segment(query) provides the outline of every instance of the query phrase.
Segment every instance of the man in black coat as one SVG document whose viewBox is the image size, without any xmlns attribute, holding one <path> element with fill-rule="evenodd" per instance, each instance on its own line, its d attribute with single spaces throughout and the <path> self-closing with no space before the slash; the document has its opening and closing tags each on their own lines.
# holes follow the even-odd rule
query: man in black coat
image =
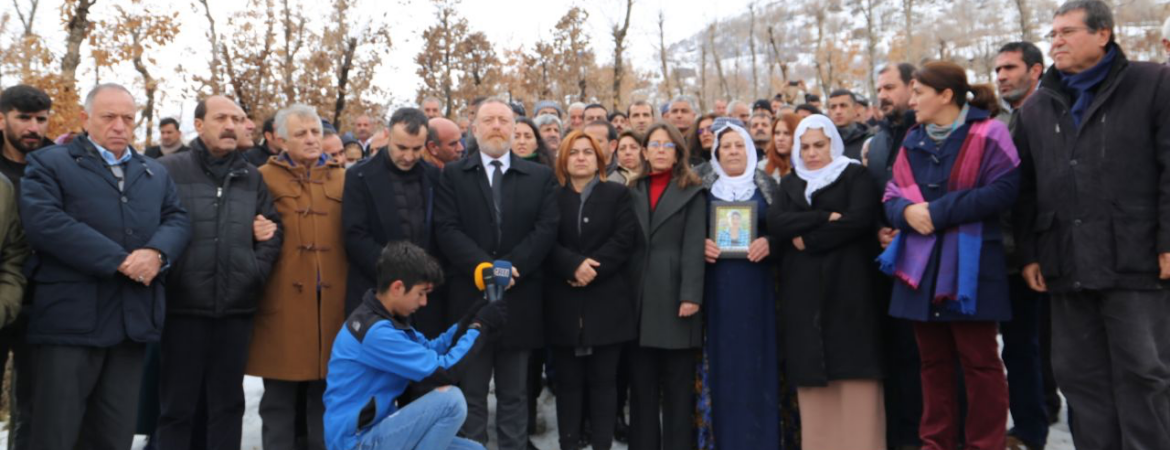
<svg viewBox="0 0 1170 450">
<path fill-rule="evenodd" d="M 281 153 L 281 149 L 277 143 L 274 125 L 275 115 L 264 121 L 262 125 L 262 129 L 263 141 L 257 145 L 243 152 L 243 156 L 246 161 L 256 167 L 260 167 L 267 163 L 270 158 Z"/>
<path fill-rule="evenodd" d="M 439 170 L 423 161 L 428 131 L 426 117 L 419 109 L 403 108 L 395 112 L 389 121 L 389 147 L 347 170 L 342 206 L 342 224 L 345 234 L 346 256 L 350 263 L 347 276 L 346 316 L 359 306 L 366 292 L 375 287 L 378 257 L 387 243 L 402 240 L 410 241 L 434 255 L 437 251 L 433 237 L 433 223 L 435 190 L 439 176 Z M 431 338 L 443 331 L 446 320 L 440 295 L 432 295 L 433 300 L 412 315 L 416 328 Z"/>
<path fill-rule="evenodd" d="M 183 144 L 178 122 L 176 119 L 167 117 L 161 120 L 159 126 L 159 139 L 160 145 L 152 146 L 145 149 L 144 155 L 155 159 L 181 152 L 189 151 L 189 147 Z"/>
<path fill-rule="evenodd" d="M 159 341 L 164 319 L 165 295 L 160 272 L 179 259 L 189 240 L 191 225 L 167 170 L 155 160 L 145 157 L 130 148 L 137 109 L 132 95 L 119 84 L 98 85 L 87 95 L 82 116 L 86 132 L 67 144 L 28 153 L 29 164 L 22 182 L 21 213 L 28 240 L 35 253 L 28 266 L 34 292 L 27 337 L 30 344 L 37 344 L 31 448 L 42 450 L 70 450 L 82 443 L 92 448 L 129 448 L 132 443 L 145 343 Z"/>
<path fill-rule="evenodd" d="M 1041 78 L 1039 90 L 1023 104 L 1013 137 L 1021 158 L 1021 189 L 1014 217 L 1023 278 L 1033 290 L 1051 292 L 1053 366 L 1059 385 L 1073 410 L 1074 444 L 1081 449 L 1130 448 L 1170 448 L 1170 294 L 1170 90 L 1170 67 L 1156 63 L 1128 61 L 1114 39 L 1112 12 L 1103 1 L 1076 0 L 1063 4 L 1055 13 L 1050 37 L 1054 64 Z"/>
<path fill-rule="evenodd" d="M 512 262 L 514 284 L 505 294 L 510 318 L 499 340 L 484 348 L 470 364 L 460 385 L 467 399 L 468 414 L 462 433 L 469 438 L 487 444 L 487 400 L 489 381 L 494 373 L 500 450 L 524 450 L 527 444 L 526 370 L 530 351 L 544 347 L 542 312 L 543 263 L 556 238 L 559 213 L 555 196 L 556 184 L 552 171 L 548 167 L 514 157 L 510 151 L 515 122 L 514 113 L 507 103 L 498 99 L 488 99 L 481 103 L 475 119 L 474 132 L 481 151 L 464 159 L 447 164 L 440 179 L 435 202 L 435 227 L 439 246 L 450 265 L 447 310 L 448 323 L 455 323 L 481 295 L 473 285 L 474 268 L 483 261 L 504 260 Z"/>
<path fill-rule="evenodd" d="M 158 449 L 185 449 L 192 443 L 195 408 L 201 397 L 206 398 L 207 430 L 209 448 L 239 448 L 244 405 L 242 383 L 253 319 L 266 280 L 280 252 L 282 236 L 272 199 L 259 172 L 236 151 L 236 134 L 245 117 L 237 103 L 219 95 L 200 100 L 195 110 L 195 126 L 200 136 L 190 143 L 191 150 L 159 159 L 174 179 L 193 226 L 190 246 L 168 274 L 166 327 L 162 336 L 160 377 L 161 409 L 157 434 Z"/>
<path fill-rule="evenodd" d="M 862 146 L 871 134 L 868 126 L 858 120 L 856 109 L 857 104 L 851 91 L 842 89 L 831 92 L 829 97 L 828 110 L 828 115 L 836 126 L 844 144 L 846 157 L 860 161 Z"/>
</svg>

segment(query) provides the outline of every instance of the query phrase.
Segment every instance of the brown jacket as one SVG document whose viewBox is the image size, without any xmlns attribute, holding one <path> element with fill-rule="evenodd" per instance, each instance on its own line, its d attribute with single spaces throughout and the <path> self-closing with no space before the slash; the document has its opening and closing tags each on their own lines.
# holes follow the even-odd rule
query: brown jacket
<svg viewBox="0 0 1170 450">
<path fill-rule="evenodd" d="M 283 155 L 273 158 L 259 169 L 270 191 L 284 226 L 284 238 L 280 256 L 270 276 L 256 315 L 246 374 L 288 381 L 324 380 L 333 342 L 344 320 L 345 286 L 347 266 L 341 221 L 341 210 L 345 171 L 342 166 L 332 161 L 312 169 L 306 177 L 306 167 L 292 165 Z"/>
</svg>

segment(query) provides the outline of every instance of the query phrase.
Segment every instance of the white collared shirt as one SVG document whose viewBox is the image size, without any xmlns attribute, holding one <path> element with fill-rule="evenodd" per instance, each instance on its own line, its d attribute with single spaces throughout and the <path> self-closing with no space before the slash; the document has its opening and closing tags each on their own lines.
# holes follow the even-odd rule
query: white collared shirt
<svg viewBox="0 0 1170 450">
<path fill-rule="evenodd" d="M 510 151 L 499 158 L 493 158 L 480 150 L 479 154 L 481 158 L 490 187 L 491 184 L 492 176 L 496 167 L 490 163 L 497 160 L 502 163 L 501 168 L 502 173 L 506 174 L 510 167 L 510 157 L 511 153 Z"/>
</svg>

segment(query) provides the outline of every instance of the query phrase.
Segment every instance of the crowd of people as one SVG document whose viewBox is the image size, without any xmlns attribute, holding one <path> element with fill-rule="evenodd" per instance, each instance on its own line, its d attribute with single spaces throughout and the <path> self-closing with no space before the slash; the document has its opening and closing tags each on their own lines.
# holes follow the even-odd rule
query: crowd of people
<svg viewBox="0 0 1170 450">
<path fill-rule="evenodd" d="M 345 134 L 301 103 L 284 107 L 257 129 L 235 101 L 220 94 L 202 98 L 194 113 L 195 138 L 185 142 L 174 118 L 159 122 L 160 146 L 133 149 L 137 108 L 133 94 L 117 83 L 98 84 L 84 98 L 83 133 L 53 142 L 45 137 L 53 102 L 45 92 L 23 84 L 0 92 L 0 325 L 0 353 L 12 356 L 10 449 L 129 449 L 135 433 L 146 434 L 153 449 L 240 449 L 246 374 L 264 379 L 259 408 L 264 449 L 475 449 L 489 443 L 489 397 L 495 396 L 495 441 L 502 450 L 531 450 L 540 419 L 535 402 L 546 387 L 555 397 L 559 448 L 603 450 L 625 441 L 631 449 L 1040 450 L 1065 406 L 1077 449 L 1170 449 L 1170 64 L 1130 61 L 1116 41 L 1111 9 L 1099 0 L 1071 0 L 1056 10 L 1049 35 L 1052 66 L 1032 42 L 1005 42 L 995 59 L 996 86 L 971 84 L 965 69 L 951 62 L 892 63 L 878 70 L 876 103 L 846 89 L 797 98 L 797 82 L 771 100 L 717 102 L 708 114 L 686 95 L 658 105 L 639 99 L 620 112 L 595 104 L 538 101 L 531 109 L 496 98 L 478 98 L 459 121 L 447 119 L 435 97 L 393 112 L 387 123 L 362 115 Z"/>
</svg>

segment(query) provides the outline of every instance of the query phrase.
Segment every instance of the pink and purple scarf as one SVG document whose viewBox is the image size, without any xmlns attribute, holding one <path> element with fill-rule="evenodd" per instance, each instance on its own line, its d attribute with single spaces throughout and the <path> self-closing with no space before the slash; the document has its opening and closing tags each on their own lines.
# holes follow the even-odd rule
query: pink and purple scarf
<svg viewBox="0 0 1170 450">
<path fill-rule="evenodd" d="M 945 230 L 936 230 L 936 234 L 922 235 L 912 231 L 901 232 L 878 259 L 881 271 L 893 276 L 913 289 L 918 290 L 941 232 L 941 246 L 933 302 L 937 304 L 947 303 L 948 307 L 968 316 L 976 313 L 980 259 L 983 239 L 983 221 L 975 221 Z M 987 186 L 1019 165 L 1018 155 L 1012 149 L 1007 129 L 994 120 L 981 120 L 972 124 L 948 178 L 948 193 Z M 925 202 L 908 160 L 905 146 L 898 155 L 893 168 L 893 177 L 886 187 L 882 202 L 895 198 L 903 198 L 915 204 Z"/>
</svg>

